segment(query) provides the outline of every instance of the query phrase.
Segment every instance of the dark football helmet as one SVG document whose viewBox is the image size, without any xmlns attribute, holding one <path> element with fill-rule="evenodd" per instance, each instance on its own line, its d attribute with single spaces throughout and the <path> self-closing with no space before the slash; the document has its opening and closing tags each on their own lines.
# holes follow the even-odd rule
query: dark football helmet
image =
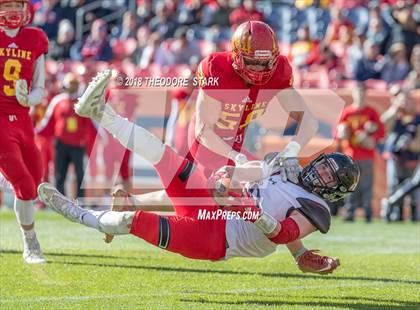
<svg viewBox="0 0 420 310">
<path fill-rule="evenodd" d="M 355 190 L 359 181 L 360 176 L 360 172 L 358 167 L 351 157 L 348 156 L 341 153 L 336 152 L 329 154 L 322 154 L 303 169 L 299 177 L 300 184 L 307 190 L 318 195 L 322 198 L 332 202 L 342 199 Z"/>
</svg>

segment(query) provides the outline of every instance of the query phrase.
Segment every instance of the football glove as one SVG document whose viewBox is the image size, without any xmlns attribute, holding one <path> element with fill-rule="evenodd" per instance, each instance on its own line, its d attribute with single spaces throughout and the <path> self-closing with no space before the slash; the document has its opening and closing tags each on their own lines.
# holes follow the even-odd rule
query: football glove
<svg viewBox="0 0 420 310">
<path fill-rule="evenodd" d="M 16 98 L 20 105 L 24 106 L 25 107 L 30 107 L 28 96 L 29 92 L 28 91 L 28 86 L 26 80 L 20 79 L 21 80 L 17 80 L 15 86 Z"/>
<path fill-rule="evenodd" d="M 248 162 L 248 158 L 243 154 L 233 150 L 232 149 L 229 153 L 228 158 L 232 160 L 235 164 L 236 166 L 240 166 Z"/>
<path fill-rule="evenodd" d="M 294 183 L 298 183 L 298 177 L 303 168 L 299 164 L 298 157 L 285 157 L 284 152 L 273 152 L 275 153 L 270 153 L 265 156 L 263 163 L 263 173 L 266 178 L 274 174 L 279 173 L 283 182 L 287 182 L 288 180 Z"/>
</svg>

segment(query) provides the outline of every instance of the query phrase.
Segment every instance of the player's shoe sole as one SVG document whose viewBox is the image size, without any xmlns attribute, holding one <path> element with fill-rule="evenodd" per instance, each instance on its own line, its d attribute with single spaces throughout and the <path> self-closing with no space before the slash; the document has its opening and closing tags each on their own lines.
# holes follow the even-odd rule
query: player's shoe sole
<svg viewBox="0 0 420 310">
<path fill-rule="evenodd" d="M 43 183 L 39 185 L 38 190 L 39 199 L 43 202 L 48 206 L 58 213 L 62 215 L 71 221 L 80 223 L 80 220 L 83 214 L 88 212 L 75 204 L 75 202 L 69 199 L 63 195 L 52 185 L 48 183 Z"/>
<path fill-rule="evenodd" d="M 102 117 L 105 104 L 105 99 L 106 89 L 111 79 L 112 75 L 112 70 L 105 70 L 100 72 L 92 79 L 83 95 L 79 98 L 78 102 L 75 106 L 74 109 L 77 114 L 83 117 L 88 117 L 100 121 Z"/>
</svg>

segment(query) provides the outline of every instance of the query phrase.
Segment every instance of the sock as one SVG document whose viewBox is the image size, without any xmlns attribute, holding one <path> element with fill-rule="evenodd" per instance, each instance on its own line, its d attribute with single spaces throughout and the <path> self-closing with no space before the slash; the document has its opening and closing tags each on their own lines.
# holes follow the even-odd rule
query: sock
<svg viewBox="0 0 420 310">
<path fill-rule="evenodd" d="M 84 225 L 95 229 L 100 230 L 99 219 L 106 211 L 94 211 L 86 210 L 86 212 L 80 216 L 80 222 Z"/>
<path fill-rule="evenodd" d="M 297 251 L 293 253 L 292 254 L 295 260 L 299 260 L 298 259 L 301 255 L 307 251 L 307 250 L 304 246 L 302 247 Z"/>
<path fill-rule="evenodd" d="M 99 219 L 100 226 L 100 230 L 105 233 L 113 235 L 118 235 L 129 234 L 131 229 L 132 222 L 135 214 L 135 212 L 124 212 L 106 211 Z"/>
<path fill-rule="evenodd" d="M 22 236 L 23 234 L 24 239 L 30 238 L 34 236 L 35 236 L 35 230 L 33 228 L 29 230 L 25 230 L 21 228 Z"/>
<path fill-rule="evenodd" d="M 16 213 L 17 222 L 21 225 L 30 225 L 34 223 L 34 215 L 35 211 L 31 200 L 21 200 L 16 197 L 15 198 L 14 205 L 15 215 Z"/>
<path fill-rule="evenodd" d="M 129 234 L 131 228 L 131 224 L 134 216 L 134 212 L 126 212 L 104 211 L 93 211 L 87 210 L 86 213 L 82 214 L 80 218 L 80 222 L 84 225 L 95 229 L 101 232 L 107 233 L 113 235 Z"/>
<path fill-rule="evenodd" d="M 104 111 L 103 117 L 101 121 L 101 125 L 118 140 L 123 146 L 141 156 L 154 165 L 160 162 L 165 150 L 165 146 L 162 141 L 145 129 L 139 126 L 138 126 L 117 114 L 109 105 L 106 105 Z"/>
</svg>

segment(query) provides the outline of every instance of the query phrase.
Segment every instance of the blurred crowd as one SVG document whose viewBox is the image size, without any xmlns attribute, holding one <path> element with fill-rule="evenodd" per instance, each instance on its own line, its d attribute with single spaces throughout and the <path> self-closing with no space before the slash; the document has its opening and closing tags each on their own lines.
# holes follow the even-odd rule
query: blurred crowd
<svg viewBox="0 0 420 310">
<path fill-rule="evenodd" d="M 411 220 L 418 220 L 418 202 L 420 142 L 420 116 L 412 91 L 420 88 L 420 5 L 413 1 L 313 0 L 291 1 L 213 0 L 136 0 L 135 10 L 128 10 L 131 1 L 112 1 L 81 16 L 88 27 L 86 32 L 77 33 L 77 10 L 84 6 L 96 2 L 91 0 L 34 0 L 34 24 L 46 32 L 51 42 L 47 64 L 47 82 L 48 94 L 45 103 L 32 112 L 37 126 L 37 143 L 41 150 L 45 166 L 44 179 L 48 180 L 50 174 L 48 162 L 54 162 L 54 173 L 58 188 L 64 193 L 67 173 L 70 164 L 74 165 L 77 178 L 77 196 L 82 197 L 84 193 L 80 186 L 85 170 L 82 157 L 87 154 L 92 158 L 101 158 L 105 171 L 100 171 L 94 160 L 89 162 L 89 175 L 94 178 L 101 173 L 113 184 L 117 174 L 128 190 L 131 178 L 130 153 L 122 149 L 113 137 L 97 129 L 95 125 L 78 120 L 71 107 L 92 77 L 99 70 L 111 66 L 125 76 L 174 76 L 191 77 L 201 59 L 213 52 L 229 49 L 231 36 L 237 25 L 249 19 L 266 21 L 276 31 L 282 53 L 288 57 L 294 68 L 295 87 L 351 88 L 353 100 L 343 113 L 335 134 L 339 149 L 354 157 L 361 170 L 362 180 L 357 190 L 345 203 L 345 219 L 353 222 L 356 208 L 363 207 L 367 223 L 372 221 L 373 165 L 378 150 L 387 162 L 386 169 L 389 195 L 382 200 L 383 216 L 390 221 L 403 220 L 404 196 L 410 196 Z M 194 87 L 190 86 L 174 90 L 169 98 L 171 113 L 165 116 L 166 141 L 174 146 L 182 155 L 187 153 L 186 136 L 194 106 L 187 103 Z M 366 88 L 390 91 L 391 97 L 389 108 L 382 114 L 370 105 L 366 96 Z M 136 98 L 119 98 L 117 94 L 108 94 L 116 109 L 127 117 L 136 118 Z M 120 18 L 109 23 L 107 16 L 118 8 L 126 9 Z M 96 145 L 98 133 L 103 145 Z M 65 131 L 73 131 L 71 139 Z M 340 206 L 331 206 L 333 213 Z M 83 124 L 77 129 L 71 124 Z M 249 137 L 253 141 L 259 141 L 254 137 Z"/>
<path fill-rule="evenodd" d="M 415 45 L 420 43 L 420 5 L 413 1 L 384 0 L 380 1 L 327 1 L 302 0 L 297 1 L 213 0 L 167 0 L 163 1 L 137 0 L 136 10 L 127 10 L 120 19 L 108 23 L 106 16 L 118 6 L 127 6 L 129 1 L 116 1 L 109 7 L 103 6 L 84 15 L 83 24 L 90 25 L 90 31 L 79 35 L 75 32 L 84 30 L 75 28 L 77 8 L 95 1 L 44 0 L 35 2 L 34 24 L 45 30 L 51 42 L 49 58 L 58 61 L 68 60 L 127 61 L 135 65 L 137 69 L 147 69 L 151 64 L 161 68 L 187 64 L 193 68 L 202 58 L 215 51 L 228 49 L 230 38 L 237 25 L 247 20 L 261 20 L 270 24 L 277 33 L 282 53 L 288 55 L 295 69 L 295 79 L 297 86 L 346 87 L 349 80 L 365 81 L 370 80 L 384 81 L 378 87 L 403 81 L 411 88 L 420 88 L 419 52 L 413 53 Z M 158 75 L 162 72 L 151 72 Z"/>
</svg>

